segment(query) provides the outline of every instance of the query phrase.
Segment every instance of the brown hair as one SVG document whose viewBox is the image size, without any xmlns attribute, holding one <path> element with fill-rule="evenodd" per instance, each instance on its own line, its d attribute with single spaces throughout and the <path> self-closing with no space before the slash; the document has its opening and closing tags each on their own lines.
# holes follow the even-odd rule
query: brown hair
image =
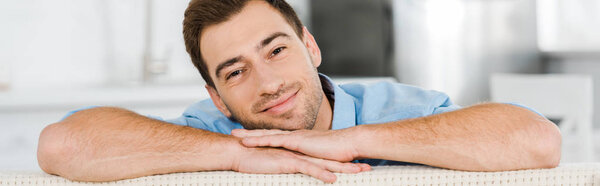
<svg viewBox="0 0 600 186">
<path fill-rule="evenodd" d="M 240 12 L 250 0 L 192 0 L 185 11 L 183 25 L 183 32 L 186 49 L 191 58 L 191 61 L 198 70 L 206 83 L 211 87 L 215 87 L 213 82 L 210 76 L 205 62 L 202 57 L 202 53 L 200 50 L 200 37 L 203 29 L 208 26 L 221 23 L 226 21 L 232 16 Z M 264 0 L 272 7 L 279 11 L 280 13 L 293 28 L 300 39 L 302 39 L 302 34 L 303 26 L 292 7 L 283 0 Z"/>
</svg>

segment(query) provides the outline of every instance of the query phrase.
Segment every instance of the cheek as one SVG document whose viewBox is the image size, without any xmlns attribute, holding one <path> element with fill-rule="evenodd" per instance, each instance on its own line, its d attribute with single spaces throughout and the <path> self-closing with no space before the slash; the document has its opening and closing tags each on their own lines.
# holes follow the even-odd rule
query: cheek
<svg viewBox="0 0 600 186">
<path fill-rule="evenodd" d="M 280 72 L 285 72 L 283 73 L 287 76 L 286 77 L 297 75 L 302 76 L 307 75 L 307 72 L 310 72 L 314 70 L 314 67 L 311 62 L 311 59 L 304 55 L 301 54 L 303 53 L 295 52 L 297 53 L 287 55 L 287 58 L 281 61 L 280 65 L 277 65 L 279 73 Z"/>
<path fill-rule="evenodd" d="M 252 86 L 249 86 L 248 84 L 244 84 L 238 86 L 233 89 L 231 89 L 232 93 L 228 97 L 227 102 L 229 105 L 230 109 L 233 109 L 239 111 L 245 112 L 249 112 L 250 111 L 255 97 L 253 93 L 254 92 L 256 87 Z"/>
</svg>

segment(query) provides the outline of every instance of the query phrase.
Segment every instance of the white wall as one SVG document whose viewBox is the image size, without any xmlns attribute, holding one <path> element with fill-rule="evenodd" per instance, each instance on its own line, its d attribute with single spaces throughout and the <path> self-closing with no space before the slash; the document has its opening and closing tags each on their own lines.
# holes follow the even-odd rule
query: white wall
<svg viewBox="0 0 600 186">
<path fill-rule="evenodd" d="M 41 85 L 46 86 L 61 84 L 68 85 L 86 83 L 99 83 L 106 77 L 102 72 L 104 68 L 102 63 L 103 43 L 100 34 L 101 29 L 98 16 L 93 16 L 86 11 L 92 11 L 91 2 L 84 6 L 76 1 L 66 0 L 47 1 L 37 0 L 27 1 L 0 1 L 0 17 L 3 29 L 0 29 L 0 63 L 10 63 L 11 80 L 10 84 L 14 88 L 23 88 Z M 75 10 L 74 6 L 83 8 Z M 88 42 L 91 45 L 83 45 Z M 74 76 L 79 78 L 72 78 Z"/>
<path fill-rule="evenodd" d="M 441 91 L 447 93 L 455 103 L 466 106 L 489 100 L 489 74 L 502 72 L 523 73 L 538 73 L 541 69 L 537 49 L 534 0 L 473 1 L 467 0 L 393 0 L 394 16 L 396 68 L 395 73 L 400 82 Z"/>
<path fill-rule="evenodd" d="M 9 68 L 8 77 L 11 89 L 24 89 L 46 87 L 75 87 L 114 84 L 126 84 L 131 81 L 138 81 L 141 77 L 141 71 L 144 43 L 144 26 L 145 0 L 54 0 L 50 1 L 38 0 L 9 0 L 0 2 L 0 22 L 2 26 L 0 33 L 0 67 Z M 168 58 L 169 72 L 162 78 L 166 81 L 196 81 L 199 76 L 189 61 L 183 42 L 181 27 L 183 12 L 187 5 L 187 0 L 172 0 L 168 1 L 155 1 L 153 45 L 155 58 Z M 0 78 L 7 79 L 4 73 Z"/>
<path fill-rule="evenodd" d="M 596 0 L 537 0 L 538 29 L 540 48 L 543 51 L 600 51 L 600 22 L 600 1 Z"/>
<path fill-rule="evenodd" d="M 594 117 L 595 115 L 594 123 L 596 128 L 600 128 L 600 22 L 600 1 L 596 0 L 538 0 L 537 7 L 538 23 L 538 40 L 540 50 L 550 56 L 546 63 L 547 72 L 552 73 L 560 73 L 587 74 L 593 76 L 594 86 Z"/>
<path fill-rule="evenodd" d="M 594 127 L 600 129 L 600 59 L 600 55 L 598 55 L 599 58 L 593 59 L 556 59 L 552 60 L 547 63 L 548 73 L 559 73 L 578 74 L 582 74 L 591 75 L 594 82 L 593 86 L 594 88 L 593 92 L 594 98 Z"/>
</svg>

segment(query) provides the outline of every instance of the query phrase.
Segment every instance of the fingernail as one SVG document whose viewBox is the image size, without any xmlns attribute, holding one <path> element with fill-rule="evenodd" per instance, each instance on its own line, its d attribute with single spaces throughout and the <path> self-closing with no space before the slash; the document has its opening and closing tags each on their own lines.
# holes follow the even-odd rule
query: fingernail
<svg viewBox="0 0 600 186">
<path fill-rule="evenodd" d="M 242 144 L 246 145 L 250 145 L 252 143 L 251 140 L 252 139 L 246 138 L 242 138 L 241 142 L 242 140 Z"/>
<path fill-rule="evenodd" d="M 361 167 L 364 167 L 362 169 L 363 171 L 367 171 L 371 170 L 371 166 L 367 164 L 365 164 Z"/>
<path fill-rule="evenodd" d="M 245 137 L 243 139 L 242 137 L 242 142 L 245 143 L 251 142 L 251 138 Z"/>
</svg>

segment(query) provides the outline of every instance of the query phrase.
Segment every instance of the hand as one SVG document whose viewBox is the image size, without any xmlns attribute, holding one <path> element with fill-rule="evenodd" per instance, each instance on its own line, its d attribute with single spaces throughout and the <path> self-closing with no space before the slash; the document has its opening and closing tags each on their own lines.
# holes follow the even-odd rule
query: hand
<svg viewBox="0 0 600 186">
<path fill-rule="evenodd" d="M 250 173 L 302 173 L 316 178 L 328 183 L 334 183 L 337 177 L 331 172 L 350 173 L 357 173 L 371 168 L 367 164 L 345 163 L 311 157 L 283 149 L 267 148 L 246 148 L 234 162 L 232 169 L 237 172 Z"/>
<path fill-rule="evenodd" d="M 354 147 L 353 143 L 355 136 L 351 136 L 346 132 L 349 130 L 338 130 L 320 131 L 308 130 L 286 131 L 278 130 L 274 129 L 270 130 L 254 130 L 236 129 L 232 131 L 232 135 L 243 138 L 242 144 L 248 147 L 282 147 L 286 149 L 302 153 L 314 157 L 338 161 L 345 162 L 351 161 L 359 157 L 358 150 Z"/>
</svg>

